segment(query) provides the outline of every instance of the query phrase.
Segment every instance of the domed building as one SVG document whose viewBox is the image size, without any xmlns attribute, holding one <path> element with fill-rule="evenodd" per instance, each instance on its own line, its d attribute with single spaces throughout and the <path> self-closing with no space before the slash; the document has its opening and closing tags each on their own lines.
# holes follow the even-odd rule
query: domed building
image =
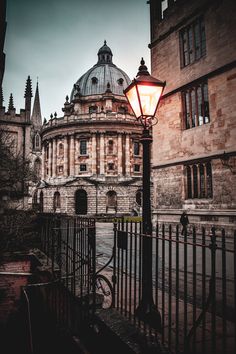
<svg viewBox="0 0 236 354">
<path fill-rule="evenodd" d="M 130 82 L 128 75 L 114 64 L 112 51 L 105 42 L 98 52 L 98 62 L 75 82 L 70 97 L 67 96 L 62 110 L 65 114 L 59 118 L 55 113 L 48 122 L 43 125 L 41 137 L 42 141 L 42 177 L 41 184 L 35 192 L 33 200 L 39 203 L 41 211 L 48 212 L 59 212 L 82 215 L 127 214 L 139 214 L 141 205 L 142 148 L 139 142 L 142 130 L 131 111 L 123 91 Z"/>
</svg>

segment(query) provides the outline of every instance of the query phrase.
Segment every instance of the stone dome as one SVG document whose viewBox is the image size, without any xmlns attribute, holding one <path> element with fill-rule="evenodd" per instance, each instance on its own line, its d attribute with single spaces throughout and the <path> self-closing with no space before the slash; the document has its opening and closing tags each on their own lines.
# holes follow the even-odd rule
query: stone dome
<svg viewBox="0 0 236 354">
<path fill-rule="evenodd" d="M 104 45 L 99 49 L 98 54 L 98 62 L 90 69 L 86 73 L 80 77 L 74 85 L 70 98 L 72 101 L 77 93 L 82 96 L 97 95 L 104 94 L 107 90 L 115 95 L 119 95 L 124 96 L 123 90 L 129 85 L 131 81 L 127 74 L 122 70 L 112 63 L 112 57 L 113 55 L 111 49 L 107 45 L 105 40 Z"/>
</svg>

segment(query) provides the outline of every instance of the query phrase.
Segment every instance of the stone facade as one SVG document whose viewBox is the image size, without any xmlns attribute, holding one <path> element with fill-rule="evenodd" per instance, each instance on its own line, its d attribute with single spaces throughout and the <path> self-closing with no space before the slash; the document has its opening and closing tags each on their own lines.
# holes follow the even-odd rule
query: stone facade
<svg viewBox="0 0 236 354">
<path fill-rule="evenodd" d="M 167 83 L 157 114 L 159 123 L 154 127 L 153 158 L 153 171 L 155 203 L 154 217 L 163 220 L 179 220 L 179 216 L 183 209 L 188 209 L 191 222 L 217 222 L 225 224 L 236 222 L 236 78 L 236 27 L 235 23 L 236 9 L 236 1 L 216 1 L 204 0 L 192 1 L 178 0 L 168 2 L 168 7 L 164 10 L 162 1 L 150 1 L 151 11 L 151 53 L 152 75 Z"/>
<path fill-rule="evenodd" d="M 42 128 L 42 179 L 41 184 L 34 194 L 34 202 L 40 205 L 40 209 L 46 212 L 60 212 L 72 214 L 92 215 L 140 213 L 139 195 L 141 187 L 142 163 L 142 152 L 139 140 L 141 135 L 141 127 L 135 124 L 135 119 L 129 107 L 123 91 L 130 81 L 127 75 L 112 63 L 112 52 L 105 42 L 98 52 L 98 63 L 89 70 L 77 81 L 72 90 L 70 101 L 67 95 L 63 110 L 65 116 L 59 117 L 55 114 Z"/>
<path fill-rule="evenodd" d="M 17 113 L 13 101 L 13 95 L 10 96 L 8 108 L 6 109 L 3 105 L 3 99 L 0 103 L 0 128 L 7 136 L 6 141 L 13 144 L 13 153 L 21 158 L 30 162 L 32 168 L 34 168 L 39 178 L 41 173 L 41 140 L 40 133 L 42 124 L 39 98 L 38 85 L 37 85 L 32 115 L 31 112 L 31 101 L 32 95 L 31 80 L 29 76 L 26 82 L 25 96 L 25 109 L 20 109 L 20 113 Z M 20 198 L 9 190 L 5 190 L 0 187 L 0 204 L 3 205 L 3 208 L 7 207 L 28 209 L 32 203 L 31 191 L 35 189 L 35 184 L 33 182 L 27 185 L 25 183 L 19 184 L 19 188 L 24 196 Z M 35 143 L 37 139 L 37 145 Z"/>
</svg>

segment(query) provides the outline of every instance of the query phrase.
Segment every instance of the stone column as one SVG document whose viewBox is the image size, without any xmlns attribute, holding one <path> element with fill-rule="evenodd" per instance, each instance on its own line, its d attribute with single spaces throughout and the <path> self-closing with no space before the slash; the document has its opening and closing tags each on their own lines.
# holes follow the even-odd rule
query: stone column
<svg viewBox="0 0 236 354">
<path fill-rule="evenodd" d="M 118 161 L 118 175 L 122 175 L 122 148 L 122 134 L 119 133 L 118 136 L 117 151 L 118 149 L 117 153 Z"/>
<path fill-rule="evenodd" d="M 64 176 L 68 176 L 68 139 L 66 135 L 64 138 Z"/>
<path fill-rule="evenodd" d="M 92 173 L 93 175 L 96 174 L 97 163 L 96 163 L 97 161 L 96 147 L 97 149 L 96 144 L 96 133 L 92 133 Z"/>
<path fill-rule="evenodd" d="M 75 175 L 75 144 L 74 135 L 71 135 L 70 138 L 70 175 L 73 176 Z"/>
<path fill-rule="evenodd" d="M 49 151 L 48 166 L 48 177 L 51 177 L 52 175 L 52 142 L 50 139 L 49 144 Z"/>
<path fill-rule="evenodd" d="M 104 133 L 101 133 L 100 136 L 100 174 L 104 174 L 105 172 L 104 166 L 105 168 L 104 161 L 104 157 L 105 159 L 104 152 L 104 146 L 105 148 L 104 139 Z"/>
<path fill-rule="evenodd" d="M 42 142 L 42 163 L 41 174 L 41 178 L 44 179 L 45 177 L 45 147 Z"/>
<path fill-rule="evenodd" d="M 57 150 L 56 152 L 57 147 L 56 142 L 56 138 L 54 138 L 52 142 L 52 177 L 56 177 L 56 173 L 57 157 Z"/>
<path fill-rule="evenodd" d="M 129 134 L 126 134 L 125 145 L 125 167 L 126 175 L 130 176 L 130 138 Z"/>
</svg>

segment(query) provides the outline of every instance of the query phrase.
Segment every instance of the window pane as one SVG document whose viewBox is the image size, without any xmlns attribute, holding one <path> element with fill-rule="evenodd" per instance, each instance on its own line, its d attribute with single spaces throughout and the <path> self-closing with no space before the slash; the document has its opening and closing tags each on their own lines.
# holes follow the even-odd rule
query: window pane
<svg viewBox="0 0 236 354">
<path fill-rule="evenodd" d="M 203 88 L 204 104 L 204 123 L 208 123 L 210 120 L 209 113 L 209 109 L 208 92 L 208 85 L 206 84 L 204 84 Z"/>
<path fill-rule="evenodd" d="M 109 140 L 108 145 L 108 154 L 113 154 L 113 141 L 111 140 Z"/>
<path fill-rule="evenodd" d="M 180 39 L 182 55 L 182 66 L 186 66 L 192 63 L 196 60 L 197 60 L 201 57 L 206 54 L 206 45 L 205 28 L 203 19 L 198 19 L 192 23 L 187 27 L 183 29 L 180 33 Z"/>
<path fill-rule="evenodd" d="M 134 142 L 134 155 L 139 155 L 139 143 L 138 142 Z"/>
<path fill-rule="evenodd" d="M 206 169 L 207 175 L 207 197 L 210 198 L 211 198 L 213 193 L 212 192 L 212 172 L 211 163 L 207 163 Z"/>
<path fill-rule="evenodd" d="M 184 94 L 185 98 L 185 117 L 186 129 L 189 129 L 191 127 L 190 122 L 190 116 L 191 118 L 190 109 L 190 96 L 189 92 L 187 92 Z"/>
<path fill-rule="evenodd" d="M 204 123 L 203 120 L 203 115 L 204 110 L 202 102 L 202 89 L 200 85 L 197 89 L 197 97 L 198 113 L 198 125 L 202 125 Z"/>
<path fill-rule="evenodd" d="M 191 174 L 191 170 L 190 166 L 187 166 L 187 198 L 192 198 L 192 181 Z"/>
<path fill-rule="evenodd" d="M 199 168 L 200 172 L 200 197 L 203 198 L 206 196 L 205 189 L 205 182 L 204 171 L 204 167 L 201 163 Z"/>
<path fill-rule="evenodd" d="M 200 25 L 201 29 L 200 27 L 201 33 L 201 56 L 205 55 L 206 53 L 206 41 L 205 30 L 205 26 L 203 21 L 202 19 Z"/>
<path fill-rule="evenodd" d="M 183 52 L 183 56 L 184 66 L 187 66 L 189 63 L 188 45 L 187 38 L 187 33 L 188 32 L 184 31 L 181 36 Z"/>
<path fill-rule="evenodd" d="M 192 127 L 195 127 L 197 125 L 196 122 L 196 101 L 195 90 L 194 88 L 191 92 L 191 103 L 192 113 L 191 111 L 192 115 Z"/>
<path fill-rule="evenodd" d="M 193 198 L 198 198 L 198 174 L 197 170 L 198 170 L 196 165 L 193 165 L 193 190 L 194 188 L 193 193 Z"/>
<path fill-rule="evenodd" d="M 189 60 L 191 64 L 194 60 L 193 42 L 193 31 L 191 26 L 188 31 L 189 52 Z"/>
<path fill-rule="evenodd" d="M 80 143 L 80 154 L 83 155 L 87 154 L 87 141 L 85 140 L 81 140 Z"/>
<path fill-rule="evenodd" d="M 196 60 L 200 58 L 201 54 L 200 47 L 200 27 L 199 22 L 196 22 L 194 26 L 194 30 L 195 44 L 195 58 Z"/>
</svg>

